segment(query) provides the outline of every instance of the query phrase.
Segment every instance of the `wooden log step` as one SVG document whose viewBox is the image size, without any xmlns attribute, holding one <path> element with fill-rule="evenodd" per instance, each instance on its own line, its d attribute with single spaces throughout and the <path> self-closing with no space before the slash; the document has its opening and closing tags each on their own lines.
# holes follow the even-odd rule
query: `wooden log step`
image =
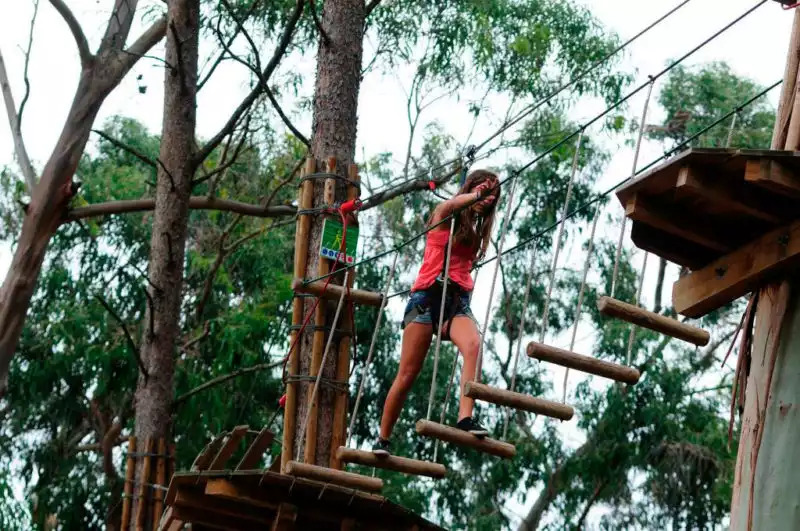
<svg viewBox="0 0 800 531">
<path fill-rule="evenodd" d="M 608 378 L 617 381 L 630 384 L 635 384 L 639 381 L 640 375 L 639 371 L 633 368 L 579 354 L 555 347 L 531 341 L 527 348 L 527 353 L 529 357 L 552 363 L 580 371 Z"/>
<path fill-rule="evenodd" d="M 690 343 L 699 346 L 706 346 L 710 340 L 709 332 L 687 324 L 682 323 L 676 320 L 606 296 L 598 298 L 597 306 L 601 314 L 620 319 L 638 326 L 652 330 Z"/>
<path fill-rule="evenodd" d="M 372 492 L 378 492 L 382 490 L 384 484 L 383 480 L 354 473 L 342 471 L 294 461 L 288 461 L 286 468 L 286 474 L 329 483 L 345 487 Z"/>
<path fill-rule="evenodd" d="M 444 465 L 435 463 L 396 456 L 379 457 L 369 451 L 358 450 L 340 446 L 336 452 L 336 456 L 340 461 L 368 466 L 395 471 L 412 475 L 425 476 L 439 479 L 445 477 L 446 473 L 446 469 Z"/>
<path fill-rule="evenodd" d="M 443 441 L 468 447 L 493 455 L 504 458 L 510 459 L 514 457 L 516 453 L 516 449 L 514 445 L 504 442 L 488 438 L 479 438 L 467 432 L 462 430 L 423 419 L 416 423 L 416 432 L 421 435 L 435 438 Z"/>
<path fill-rule="evenodd" d="M 338 300 L 341 296 L 343 287 L 332 283 L 325 288 L 325 281 L 316 281 L 305 284 L 302 278 L 294 278 L 292 282 L 292 291 L 309 294 L 329 300 Z M 382 293 L 350 288 L 349 295 L 345 295 L 345 299 L 359 304 L 378 307 L 381 305 L 383 297 Z"/>
<path fill-rule="evenodd" d="M 530 412 L 563 420 L 570 420 L 574 415 L 574 409 L 570 406 L 520 393 L 494 388 L 474 381 L 466 382 L 464 393 L 467 397 Z"/>
</svg>

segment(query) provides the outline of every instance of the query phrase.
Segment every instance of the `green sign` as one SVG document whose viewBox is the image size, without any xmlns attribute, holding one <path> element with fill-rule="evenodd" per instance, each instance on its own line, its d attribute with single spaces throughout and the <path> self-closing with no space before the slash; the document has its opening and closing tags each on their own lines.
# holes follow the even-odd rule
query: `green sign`
<svg viewBox="0 0 800 531">
<path fill-rule="evenodd" d="M 350 264 L 354 263 L 356 255 L 359 232 L 358 226 L 347 226 L 347 232 L 345 254 L 341 254 L 343 234 L 343 227 L 341 223 L 332 219 L 325 219 L 323 227 L 322 240 L 320 251 L 320 256 L 333 260 L 338 258 L 339 262 Z"/>
</svg>

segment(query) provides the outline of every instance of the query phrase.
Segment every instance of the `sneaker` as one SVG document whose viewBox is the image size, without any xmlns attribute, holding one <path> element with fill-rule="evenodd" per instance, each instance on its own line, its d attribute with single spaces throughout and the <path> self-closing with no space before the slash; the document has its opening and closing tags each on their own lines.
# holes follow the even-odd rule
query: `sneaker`
<svg viewBox="0 0 800 531">
<path fill-rule="evenodd" d="M 387 457 L 391 455 L 390 448 L 390 441 L 379 437 L 372 449 L 372 453 L 378 457 Z"/>
<path fill-rule="evenodd" d="M 488 436 L 488 431 L 478 422 L 473 420 L 472 417 L 466 417 L 459 421 L 456 426 L 457 428 L 470 433 L 477 437 L 482 438 Z"/>
</svg>

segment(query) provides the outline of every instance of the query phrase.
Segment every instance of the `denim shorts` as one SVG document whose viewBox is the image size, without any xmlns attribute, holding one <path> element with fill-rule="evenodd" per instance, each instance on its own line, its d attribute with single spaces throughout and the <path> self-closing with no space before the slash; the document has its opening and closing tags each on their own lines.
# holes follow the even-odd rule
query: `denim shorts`
<svg viewBox="0 0 800 531">
<path fill-rule="evenodd" d="M 408 302 L 404 311 L 404 325 L 406 321 L 405 317 L 416 308 L 419 313 L 411 322 L 429 325 L 433 325 L 435 330 L 438 326 L 438 317 L 441 305 L 441 296 L 437 293 L 430 290 L 423 290 L 410 293 Z M 446 308 L 445 312 L 444 320 L 447 321 L 452 317 L 466 316 L 476 321 L 470 307 L 471 293 L 462 293 L 458 295 L 459 299 L 459 303 L 455 312 L 451 315 L 452 310 Z"/>
</svg>

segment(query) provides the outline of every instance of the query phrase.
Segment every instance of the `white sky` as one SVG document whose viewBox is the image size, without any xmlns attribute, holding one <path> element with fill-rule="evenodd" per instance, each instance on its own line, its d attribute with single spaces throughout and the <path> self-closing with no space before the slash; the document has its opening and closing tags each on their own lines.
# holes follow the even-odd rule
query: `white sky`
<svg viewBox="0 0 800 531">
<path fill-rule="evenodd" d="M 41 170 L 59 134 L 78 80 L 79 64 L 73 40 L 65 24 L 46 0 L 41 1 L 30 71 L 32 93 L 25 112 L 23 131 L 27 147 L 35 167 Z M 738 74 L 747 76 L 766 86 L 782 78 L 792 16 L 774 2 L 768 2 L 747 19 L 691 58 L 687 64 L 726 60 Z M 630 48 L 625 59 L 625 67 L 637 73 L 637 84 L 661 70 L 668 60 L 678 57 L 755 4 L 755 0 L 695 0 Z M 389 150 L 402 159 L 407 139 L 404 95 L 399 83 L 409 84 L 402 72 L 393 77 L 367 76 L 360 92 L 358 158 Z M 162 112 L 162 70 L 155 62 L 143 60 L 107 100 L 96 124 L 115 114 L 124 114 L 142 121 L 153 131 L 159 131 Z M 240 65 L 222 67 L 198 98 L 198 136 L 208 138 L 220 127 L 247 89 L 245 72 Z M 32 7 L 28 0 L 4 0 L 3 15 L 0 19 L 0 44 L 18 105 L 22 95 L 22 48 L 26 45 Z M 644 2 L 640 0 L 578 0 L 625 40 L 679 2 Z M 86 32 L 94 50 L 107 19 L 110 0 L 67 0 Z M 453 99 L 441 102 L 426 115 L 425 123 L 438 120 L 462 142 L 472 122 L 462 102 Z M 597 189 L 602 189 L 630 174 L 633 150 L 616 142 L 608 145 L 615 153 Z M 4 112 L 0 114 L 0 164 L 13 164 L 13 146 Z M 488 302 L 488 280 L 475 293 L 473 308 L 481 322 Z M 313 87 L 313 61 L 282 64 L 281 71 L 295 70 L 307 74 L 305 86 Z M 576 120 L 590 118 L 601 109 L 596 102 L 584 102 L 571 112 Z M 663 154 L 658 144 L 645 142 L 640 160 L 640 167 Z M 0 277 L 4 276 L 10 261 L 9 242 L 0 242 Z M 643 92 L 631 101 L 626 115 L 638 120 L 644 100 Z M 564 255 L 570 264 L 582 264 L 580 253 L 567 248 Z M 310 128 L 310 116 L 300 116 L 295 123 L 306 133 Z M 474 138 L 481 138 L 491 130 L 491 124 L 481 122 Z M 522 515 L 536 496 L 532 492 L 525 507 L 513 505 L 508 509 Z M 148 88 L 146 95 L 139 94 L 135 77 L 140 74 Z M 565 429 L 565 438 L 574 445 L 580 442 L 580 435 Z M 649 268 L 648 285 L 654 284 L 655 267 Z M 609 236 L 617 229 L 605 225 L 600 231 Z M 614 202 L 608 212 L 619 216 L 619 206 Z M 553 370 L 554 381 L 560 382 L 563 373 Z M 143 26 L 137 24 L 131 35 L 137 36 Z M 779 89 L 768 95 L 776 103 Z M 565 344 L 566 338 L 554 338 L 556 344 Z M 651 124 L 661 118 L 651 113 Z M 495 157 L 491 162 L 502 163 L 502 158 Z M 151 0 L 140 5 L 159 4 Z"/>
</svg>

